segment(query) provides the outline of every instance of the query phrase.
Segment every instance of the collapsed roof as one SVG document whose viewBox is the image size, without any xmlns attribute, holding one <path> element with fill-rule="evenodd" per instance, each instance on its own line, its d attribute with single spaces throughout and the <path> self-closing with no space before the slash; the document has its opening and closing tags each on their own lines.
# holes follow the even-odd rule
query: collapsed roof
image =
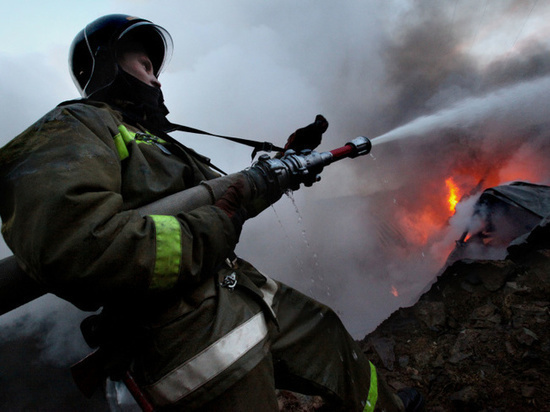
<svg viewBox="0 0 550 412">
<path fill-rule="evenodd" d="M 550 187 L 548 186 L 519 181 L 487 189 L 482 193 L 474 208 L 473 214 L 469 225 L 461 237 L 457 242 L 457 246 L 449 258 L 449 263 L 463 258 L 480 259 L 501 259 L 505 257 L 507 246 L 515 239 L 528 233 L 546 217 L 550 215 Z"/>
</svg>

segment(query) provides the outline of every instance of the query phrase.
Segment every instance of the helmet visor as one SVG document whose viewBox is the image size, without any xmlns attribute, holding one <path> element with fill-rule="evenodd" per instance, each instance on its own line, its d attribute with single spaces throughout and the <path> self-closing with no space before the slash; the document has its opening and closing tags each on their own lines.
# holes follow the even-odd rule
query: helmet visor
<svg viewBox="0 0 550 412">
<path fill-rule="evenodd" d="M 162 27 L 146 21 L 142 21 L 134 24 L 121 32 L 116 41 L 117 46 L 123 42 L 130 41 L 135 42 L 143 46 L 153 64 L 154 73 L 157 78 L 170 61 L 173 53 L 173 43 L 170 34 Z"/>
</svg>

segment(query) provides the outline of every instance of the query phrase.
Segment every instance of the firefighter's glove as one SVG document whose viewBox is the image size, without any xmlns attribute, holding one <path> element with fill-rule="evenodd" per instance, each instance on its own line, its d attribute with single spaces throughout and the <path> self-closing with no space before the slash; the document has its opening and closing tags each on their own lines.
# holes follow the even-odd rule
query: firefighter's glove
<svg viewBox="0 0 550 412">
<path fill-rule="evenodd" d="M 245 204 L 245 207 L 248 213 L 248 218 L 253 218 L 280 199 L 283 194 L 289 187 L 280 181 L 278 175 L 263 161 L 259 161 L 252 167 L 242 172 L 246 178 L 250 189 L 250 195 Z"/>
<path fill-rule="evenodd" d="M 214 205 L 222 210 L 230 219 L 234 226 L 234 227 L 237 234 L 239 237 L 244 223 L 248 217 L 248 213 L 244 205 L 244 183 L 243 179 L 239 179 L 230 186 L 229 186 L 225 193 L 216 201 Z"/>
<path fill-rule="evenodd" d="M 322 135 L 328 128 L 329 124 L 325 117 L 319 114 L 316 117 L 314 122 L 305 127 L 298 129 L 290 135 L 284 147 L 285 151 L 293 149 L 297 154 L 305 150 L 313 150 L 320 145 L 322 139 Z"/>
</svg>

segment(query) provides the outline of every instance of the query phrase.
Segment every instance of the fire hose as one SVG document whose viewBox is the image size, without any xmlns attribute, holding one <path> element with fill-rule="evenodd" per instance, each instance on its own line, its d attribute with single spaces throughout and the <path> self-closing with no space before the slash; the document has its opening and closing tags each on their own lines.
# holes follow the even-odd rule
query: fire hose
<svg viewBox="0 0 550 412">
<path fill-rule="evenodd" d="M 343 158 L 353 158 L 370 153 L 372 143 L 365 137 L 358 137 L 342 147 L 326 152 L 303 151 L 299 153 L 289 150 L 280 158 L 271 158 L 264 154 L 252 167 L 240 172 L 203 182 L 195 187 L 168 196 L 137 209 L 142 216 L 153 214 L 175 215 L 182 212 L 190 211 L 202 206 L 215 203 L 227 190 L 230 186 L 238 181 L 246 182 L 243 195 L 245 201 L 252 201 L 257 197 L 269 197 L 270 188 L 274 188 L 279 195 L 288 190 L 297 190 L 301 184 L 309 186 L 320 179 L 320 174 L 324 167 Z M 15 257 L 11 256 L 0 261 L 0 316 L 47 293 L 45 289 L 35 281 L 20 268 Z M 73 366 L 71 372 L 77 385 L 86 396 L 91 396 L 99 381 L 105 377 L 101 366 L 103 357 L 108 355 L 100 348 Z M 121 379 L 143 411 L 154 412 L 153 406 L 135 382 L 128 370 Z M 267 207 L 271 203 L 269 199 L 262 207 Z"/>
<path fill-rule="evenodd" d="M 249 184 L 245 186 L 245 197 L 251 198 L 270 185 L 275 185 L 284 191 L 288 189 L 295 190 L 302 184 L 310 186 L 315 182 L 320 180 L 320 174 L 324 167 L 336 161 L 346 158 L 355 158 L 369 153 L 372 146 L 368 138 L 360 136 L 347 143 L 341 147 L 327 152 L 303 151 L 299 153 L 289 150 L 280 158 L 271 158 L 267 155 L 262 155 L 252 167 L 243 171 L 203 182 L 195 187 L 176 193 L 139 208 L 138 210 L 142 216 L 153 214 L 173 215 L 193 210 L 201 206 L 215 203 L 237 179 L 242 179 L 243 174 L 254 175 L 255 179 L 246 180 Z M 47 293 L 44 287 L 34 280 L 21 269 L 15 257 L 11 256 L 0 260 L 0 316 Z"/>
</svg>

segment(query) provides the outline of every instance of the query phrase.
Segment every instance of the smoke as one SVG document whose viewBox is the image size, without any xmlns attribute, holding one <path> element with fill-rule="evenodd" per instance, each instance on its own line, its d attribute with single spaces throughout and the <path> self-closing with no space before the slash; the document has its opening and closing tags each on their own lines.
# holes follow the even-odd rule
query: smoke
<svg viewBox="0 0 550 412">
<path fill-rule="evenodd" d="M 323 113 L 331 123 L 320 150 L 330 150 L 361 134 L 374 138 L 373 155 L 337 163 L 324 170 L 321 183 L 300 190 L 246 224 L 237 252 L 268 274 L 334 307 L 355 338 L 361 338 L 399 307 L 413 303 L 443 265 L 456 240 L 468 224 L 476 198 L 484 188 L 517 179 L 550 184 L 547 112 L 550 83 L 550 52 L 545 30 L 550 5 L 539 1 L 435 1 L 339 2 L 312 1 L 261 3 L 254 1 L 205 3 L 165 1 L 161 7 L 144 2 L 118 2 L 116 10 L 99 10 L 84 20 L 120 10 L 149 18 L 167 28 L 175 40 L 175 56 L 161 79 L 171 120 L 219 133 L 273 141 L 281 146 L 292 131 L 311 122 L 317 113 Z M 2 145 L 63 98 L 73 98 L 63 56 L 58 64 L 39 56 L 26 56 L 15 62 L 0 54 L 6 74 L 0 82 L 3 124 L 9 125 Z M 45 333 L 44 358 L 63 363 L 86 350 L 75 329 L 83 315 L 50 297 L 1 320 L 12 333 Z M 209 157 L 227 172 L 237 171 L 250 164 L 250 150 L 221 141 L 181 134 L 175 137 Z M 445 179 L 453 175 L 464 196 L 454 217 L 447 213 Z M 30 88 L 14 90 L 13 85 L 29 84 Z M 31 69 L 39 65 L 45 68 L 41 73 Z"/>
<path fill-rule="evenodd" d="M 434 279 L 465 229 L 471 227 L 474 205 L 484 188 L 516 180 L 550 184 L 548 109 L 550 78 L 549 46 L 543 29 L 532 31 L 528 25 L 548 12 L 548 7 L 538 2 L 484 2 L 480 7 L 479 2 L 458 1 L 453 4 L 424 1 L 412 3 L 392 3 L 389 8 L 394 11 L 395 24 L 377 25 L 376 45 L 358 41 L 348 45 L 348 55 L 338 62 L 345 75 L 334 80 L 332 93 L 323 95 L 328 113 L 338 113 L 337 121 L 346 120 L 339 130 L 354 134 L 376 135 L 371 156 L 332 166 L 324 171 L 322 183 L 294 196 L 303 220 L 290 205 L 270 224 L 264 223 L 245 238 L 241 253 L 263 263 L 268 272 L 327 303 L 338 311 L 354 336 L 361 338 L 398 307 L 412 304 Z M 448 213 L 446 181 L 451 176 L 460 188 L 461 200 L 454 215 Z M 267 227 L 276 228 L 283 226 L 292 248 L 277 247 L 272 240 L 278 234 L 269 233 L 269 240 L 261 241 Z M 502 249 L 485 251 L 485 258 L 502 257 Z M 342 96 L 354 106 L 339 112 Z M 285 204 L 276 204 L 275 209 L 285 208 Z"/>
<path fill-rule="evenodd" d="M 48 294 L 0 317 L 0 327 L 2 331 L 0 338 L 0 345 L 8 343 L 16 338 L 40 337 L 40 361 L 50 365 L 67 367 L 85 356 L 89 352 L 89 348 L 81 336 L 78 328 L 79 324 L 87 314 L 83 313 L 67 302 Z"/>
</svg>

